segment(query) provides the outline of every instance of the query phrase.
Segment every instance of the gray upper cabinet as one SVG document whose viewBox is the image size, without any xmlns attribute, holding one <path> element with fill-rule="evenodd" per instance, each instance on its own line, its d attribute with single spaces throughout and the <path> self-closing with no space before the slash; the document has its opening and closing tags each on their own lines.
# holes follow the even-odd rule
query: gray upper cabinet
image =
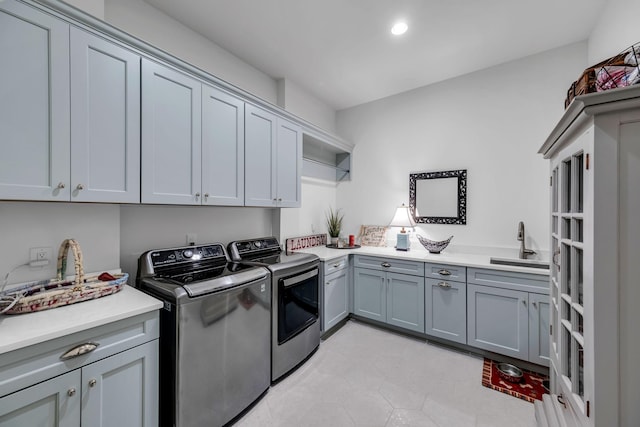
<svg viewBox="0 0 640 427">
<path fill-rule="evenodd" d="M 2 96 L 0 111 L 0 199 L 57 200 L 70 200 L 69 172 L 70 168 L 70 124 L 69 75 L 69 25 L 64 22 L 14 0 L 0 1 L 0 26 L 2 33 L 0 40 L 0 55 L 2 62 L 0 69 L 0 92 Z"/>
<path fill-rule="evenodd" d="M 469 345 L 524 360 L 528 360 L 528 293 L 509 289 L 467 284 L 467 307 L 468 311 L 467 318 L 468 326 L 467 337 Z"/>
<path fill-rule="evenodd" d="M 143 203 L 151 203 L 197 205 L 201 203 L 201 83 L 187 75 L 143 58 L 142 63 L 142 171 L 141 198 Z"/>
<path fill-rule="evenodd" d="M 244 125 L 245 103 L 240 99 L 207 85 L 203 85 L 202 94 L 202 178 L 203 204 L 243 206 L 244 202 Z"/>
<path fill-rule="evenodd" d="M 276 170 L 276 159 L 274 155 L 275 147 L 275 141 L 277 137 L 277 116 L 247 103 L 245 110 L 245 206 L 254 206 L 275 207 L 277 202 L 276 191 L 276 183 L 271 170 Z"/>
<path fill-rule="evenodd" d="M 276 189 L 279 207 L 300 207 L 301 203 L 301 178 L 302 156 L 302 129 L 298 126 L 279 117 L 277 132 L 276 167 Z"/>
<path fill-rule="evenodd" d="M 130 203 L 140 203 L 140 57 L 126 49 L 72 26 L 70 36 L 71 107 L 71 201 Z"/>
<path fill-rule="evenodd" d="M 245 108 L 245 206 L 280 207 L 300 207 L 300 182 L 302 158 L 302 133 L 299 127 L 268 112 L 252 105 L 247 104 Z"/>
</svg>

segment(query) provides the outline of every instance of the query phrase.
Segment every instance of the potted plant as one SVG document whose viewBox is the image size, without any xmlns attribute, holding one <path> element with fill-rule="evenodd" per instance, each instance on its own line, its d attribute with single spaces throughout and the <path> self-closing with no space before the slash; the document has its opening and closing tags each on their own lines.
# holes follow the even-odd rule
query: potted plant
<svg viewBox="0 0 640 427">
<path fill-rule="evenodd" d="M 340 208 L 335 211 L 331 208 L 326 216 L 328 233 L 331 239 L 331 244 L 336 246 L 339 235 L 341 231 L 343 217 L 344 215 L 340 214 Z"/>
</svg>

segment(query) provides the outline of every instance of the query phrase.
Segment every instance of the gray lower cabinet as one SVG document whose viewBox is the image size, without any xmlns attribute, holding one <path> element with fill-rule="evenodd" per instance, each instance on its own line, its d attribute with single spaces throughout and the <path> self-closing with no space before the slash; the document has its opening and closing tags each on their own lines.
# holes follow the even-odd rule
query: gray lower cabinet
<svg viewBox="0 0 640 427">
<path fill-rule="evenodd" d="M 468 345 L 542 365 L 549 366 L 549 315 L 548 276 L 536 274 L 485 269 L 469 268 L 467 276 L 467 341 Z"/>
<path fill-rule="evenodd" d="M 413 331 L 424 333 L 425 329 L 424 318 L 424 297 L 425 293 L 424 264 L 417 262 L 411 262 L 370 257 L 356 256 L 354 260 L 354 314 Z M 396 268 L 396 263 L 398 268 L 417 271 L 420 275 L 412 275 L 393 272 L 392 269 Z M 374 268 L 362 268 L 357 265 L 367 265 Z"/>
<path fill-rule="evenodd" d="M 113 426 L 156 427 L 158 423 L 158 316 L 155 312 L 120 321 L 4 354 L 0 356 L 0 427 L 38 427 L 57 426 L 68 427 L 89 426 Z M 86 343 L 98 344 L 95 350 L 63 361 L 60 356 L 70 349 Z"/>
<path fill-rule="evenodd" d="M 466 306 L 467 302 L 466 293 L 466 283 L 448 280 L 427 278 L 425 281 L 425 333 L 434 336 L 463 344 L 467 344 L 467 337 L 466 333 L 467 327 L 467 313 Z"/>
<path fill-rule="evenodd" d="M 349 315 L 349 279 L 348 256 L 343 257 L 323 262 L 323 268 L 322 303 L 322 331 L 328 331 Z"/>
<path fill-rule="evenodd" d="M 542 365 L 549 366 L 550 354 L 550 302 L 549 295 L 529 293 L 529 361 Z"/>
<path fill-rule="evenodd" d="M 467 300 L 468 344 L 472 346 L 520 359 L 528 360 L 528 293 L 520 291 L 467 284 Z"/>
</svg>

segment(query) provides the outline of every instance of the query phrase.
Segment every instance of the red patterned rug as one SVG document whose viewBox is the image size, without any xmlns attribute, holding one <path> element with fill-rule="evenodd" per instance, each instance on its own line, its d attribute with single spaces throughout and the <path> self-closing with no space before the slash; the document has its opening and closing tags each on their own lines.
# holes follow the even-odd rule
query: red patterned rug
<svg viewBox="0 0 640 427">
<path fill-rule="evenodd" d="M 546 378 L 540 374 L 522 369 L 523 373 L 523 378 L 519 383 L 509 382 L 500 377 L 497 367 L 498 362 L 485 358 L 483 364 L 482 385 L 489 388 L 505 393 L 532 403 L 536 400 L 542 400 L 542 395 L 548 392 L 543 388 L 543 382 Z"/>
</svg>

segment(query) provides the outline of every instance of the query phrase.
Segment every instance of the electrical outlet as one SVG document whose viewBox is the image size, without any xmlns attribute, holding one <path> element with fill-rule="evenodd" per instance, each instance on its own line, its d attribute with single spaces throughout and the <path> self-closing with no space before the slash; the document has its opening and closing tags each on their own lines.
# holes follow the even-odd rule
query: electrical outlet
<svg viewBox="0 0 640 427">
<path fill-rule="evenodd" d="M 197 234 L 195 233 L 187 233 L 186 236 L 186 241 L 187 245 L 195 245 L 197 241 Z"/>
<path fill-rule="evenodd" d="M 29 262 L 39 262 L 50 261 L 52 258 L 52 247 L 38 247 L 36 248 L 30 248 L 30 253 Z"/>
</svg>

